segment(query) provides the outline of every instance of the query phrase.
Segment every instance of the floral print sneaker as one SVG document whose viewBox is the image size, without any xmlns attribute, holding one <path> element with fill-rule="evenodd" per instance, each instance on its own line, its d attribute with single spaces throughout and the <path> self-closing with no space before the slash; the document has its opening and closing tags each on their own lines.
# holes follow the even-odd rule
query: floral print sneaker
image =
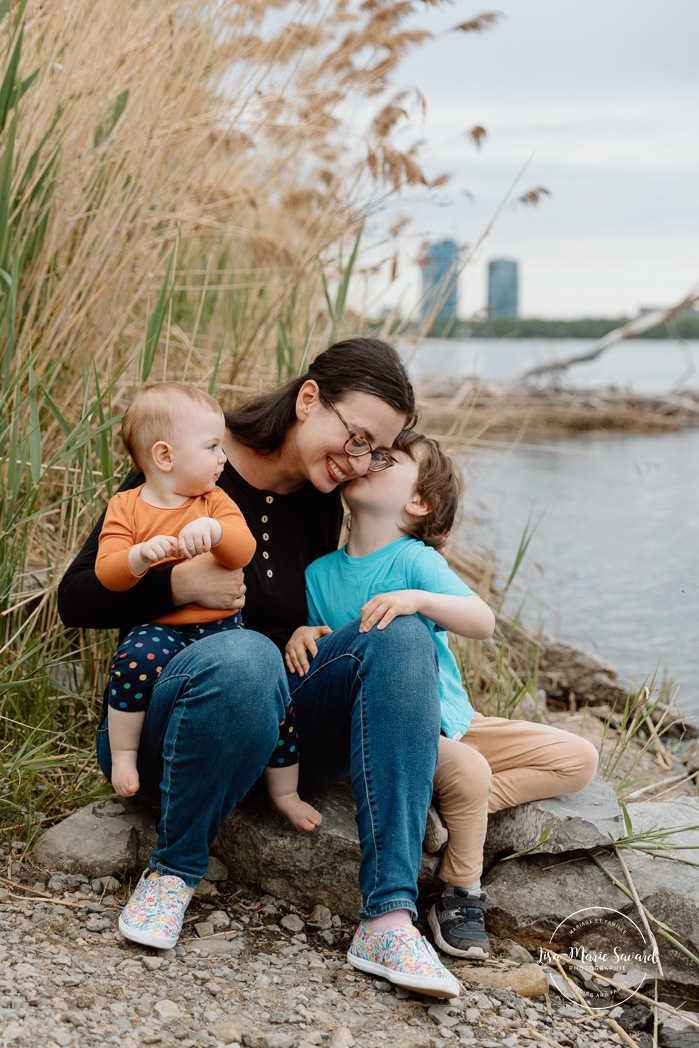
<svg viewBox="0 0 699 1048">
<path fill-rule="evenodd" d="M 442 964 L 431 946 L 413 925 L 374 934 L 360 925 L 349 948 L 347 959 L 352 966 L 364 972 L 383 977 L 389 981 L 406 989 L 441 998 L 450 998 L 459 996 L 461 989 L 459 982 Z"/>
<path fill-rule="evenodd" d="M 185 912 L 194 892 L 181 878 L 173 875 L 162 876 L 147 869 L 142 875 L 131 897 L 121 913 L 118 924 L 120 933 L 129 940 L 158 949 L 169 949 L 175 946 L 182 928 Z"/>
</svg>

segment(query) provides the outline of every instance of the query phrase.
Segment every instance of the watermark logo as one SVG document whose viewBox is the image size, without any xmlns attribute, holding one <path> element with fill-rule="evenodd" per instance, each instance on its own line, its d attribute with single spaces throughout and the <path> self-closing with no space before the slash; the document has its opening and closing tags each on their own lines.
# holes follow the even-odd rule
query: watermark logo
<svg viewBox="0 0 699 1048">
<path fill-rule="evenodd" d="M 630 999 L 648 979 L 653 980 L 659 975 L 659 959 L 657 949 L 649 940 L 647 934 L 628 916 L 614 909 L 602 907 L 588 907 L 573 913 L 558 925 L 549 940 L 550 949 L 539 947 L 538 963 L 549 965 L 557 972 L 555 957 L 559 958 L 562 967 L 571 977 L 577 975 L 575 986 L 591 1008 L 600 1010 L 613 1007 Z M 564 995 L 573 1003 L 580 1003 L 579 998 L 567 980 L 561 977 L 555 981 Z"/>
</svg>

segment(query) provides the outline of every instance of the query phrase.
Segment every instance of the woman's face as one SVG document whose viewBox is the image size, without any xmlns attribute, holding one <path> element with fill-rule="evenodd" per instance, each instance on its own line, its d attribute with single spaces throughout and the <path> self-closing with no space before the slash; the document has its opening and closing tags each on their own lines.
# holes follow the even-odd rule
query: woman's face
<svg viewBox="0 0 699 1048">
<path fill-rule="evenodd" d="M 314 382 L 307 382 L 301 389 L 297 403 L 297 417 L 299 421 L 295 429 L 295 446 L 301 472 L 319 491 L 330 492 L 339 485 L 366 473 L 371 461 L 371 455 L 351 456 L 345 452 L 344 446 L 350 435 L 337 414 L 321 402 Z M 351 430 L 367 440 L 375 451 L 388 451 L 405 423 L 406 416 L 376 396 L 361 392 L 351 392 L 335 402 L 335 406 Z"/>
</svg>

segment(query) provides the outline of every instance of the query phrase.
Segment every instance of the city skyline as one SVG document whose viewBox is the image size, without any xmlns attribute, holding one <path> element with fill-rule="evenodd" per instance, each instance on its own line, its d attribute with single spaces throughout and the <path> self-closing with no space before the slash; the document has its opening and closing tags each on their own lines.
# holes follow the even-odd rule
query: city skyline
<svg viewBox="0 0 699 1048">
<path fill-rule="evenodd" d="M 673 305 L 699 281 L 699 207 L 696 200 L 699 142 L 695 129 L 699 88 L 693 42 L 699 33 L 699 7 L 689 0 L 675 0 L 671 17 L 662 17 L 648 0 L 619 0 L 613 5 L 591 0 L 573 21 L 570 9 L 554 0 L 504 1 L 497 6 L 503 16 L 486 33 L 448 33 L 450 27 L 475 15 L 471 6 L 460 2 L 430 12 L 429 23 L 437 38 L 401 67 L 402 86 L 418 85 L 428 101 L 425 124 L 414 121 L 403 137 L 406 145 L 417 137 L 425 138 L 423 165 L 429 179 L 448 172 L 452 180 L 438 191 L 412 190 L 391 201 L 369 227 L 366 251 L 378 250 L 396 214 L 408 215 L 411 223 L 399 240 L 398 280 L 373 283 L 374 303 L 398 307 L 404 316 L 415 310 L 420 297 L 419 244 L 451 238 L 475 252 L 459 277 L 460 313 L 465 317 L 484 312 L 487 261 L 498 256 L 518 259 L 522 270 L 520 315 L 560 317 L 636 315 L 642 307 Z M 516 202 L 521 195 L 540 186 L 547 190 L 536 207 Z M 487 130 L 479 150 L 468 137 L 469 128 L 479 125 Z"/>
</svg>

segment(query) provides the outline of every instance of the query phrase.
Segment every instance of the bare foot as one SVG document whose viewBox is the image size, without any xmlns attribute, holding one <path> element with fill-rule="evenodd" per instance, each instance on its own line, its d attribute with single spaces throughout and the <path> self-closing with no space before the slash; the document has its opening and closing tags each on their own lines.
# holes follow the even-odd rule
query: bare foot
<svg viewBox="0 0 699 1048">
<path fill-rule="evenodd" d="M 112 785 L 116 793 L 124 797 L 134 796 L 138 791 L 140 784 L 139 776 L 137 771 L 135 755 L 130 753 L 113 754 L 112 773 Z"/>
<path fill-rule="evenodd" d="M 286 818 L 296 829 L 311 832 L 317 828 L 322 822 L 322 815 L 308 803 L 295 796 L 273 801 L 275 809 Z"/>
</svg>

